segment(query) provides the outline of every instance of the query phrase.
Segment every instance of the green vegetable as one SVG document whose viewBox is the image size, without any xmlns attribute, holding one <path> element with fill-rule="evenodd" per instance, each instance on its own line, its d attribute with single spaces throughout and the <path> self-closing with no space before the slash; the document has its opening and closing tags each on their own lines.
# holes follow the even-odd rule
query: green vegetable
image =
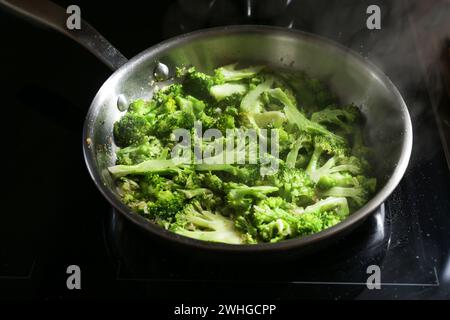
<svg viewBox="0 0 450 320">
<path fill-rule="evenodd" d="M 140 163 L 146 160 L 157 158 L 163 152 L 163 148 L 160 141 L 153 137 L 148 137 L 150 138 L 140 145 L 134 145 L 124 148 L 119 149 L 116 154 L 117 156 L 117 163 L 123 165 L 131 165 Z"/>
<path fill-rule="evenodd" d="M 109 172 L 115 177 L 121 177 L 129 175 L 136 175 L 152 173 L 176 173 L 180 171 L 179 165 L 176 161 L 170 160 L 160 160 L 148 160 L 135 165 L 117 165 L 109 168 Z"/>
<path fill-rule="evenodd" d="M 372 177 L 368 159 L 372 150 L 364 143 L 362 115 L 358 107 L 353 105 L 339 106 L 336 98 L 323 83 L 301 72 L 282 72 L 262 66 L 240 68 L 237 63 L 217 68 L 212 75 L 200 72 L 194 67 L 177 68 L 176 82 L 154 92 L 150 100 L 137 100 L 130 104 L 127 112 L 114 125 L 114 139 L 117 144 L 115 165 L 109 168 L 123 202 L 133 210 L 164 228 L 180 235 L 201 240 L 237 244 L 271 243 L 313 234 L 336 225 L 367 203 L 376 190 L 376 179 Z M 180 145 L 178 128 L 189 135 L 189 145 Z M 182 157 L 171 157 L 175 146 L 180 147 L 175 154 Z M 253 138 L 261 143 L 256 146 L 250 145 Z M 209 137 L 201 136 L 206 132 L 215 133 Z"/>
<path fill-rule="evenodd" d="M 247 91 L 247 87 L 245 85 L 236 83 L 224 83 L 226 84 L 215 85 L 210 88 L 210 94 L 218 101 L 220 101 L 226 98 L 238 94 L 236 95 L 241 95 L 245 93 Z"/>
<path fill-rule="evenodd" d="M 243 243 L 243 237 L 239 231 L 235 227 L 233 221 L 217 212 L 213 212 L 204 209 L 197 200 L 186 206 L 182 212 L 178 214 L 176 222 L 170 227 L 171 230 L 181 235 L 206 241 L 230 243 L 231 244 L 239 244 Z"/>
</svg>

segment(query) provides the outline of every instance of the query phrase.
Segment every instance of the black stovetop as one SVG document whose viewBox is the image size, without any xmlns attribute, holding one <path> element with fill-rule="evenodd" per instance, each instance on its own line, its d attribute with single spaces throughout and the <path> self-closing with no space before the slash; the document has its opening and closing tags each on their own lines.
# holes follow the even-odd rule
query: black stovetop
<svg viewBox="0 0 450 320">
<path fill-rule="evenodd" d="M 337 243 L 317 253 L 294 260 L 264 263 L 212 261 L 173 251 L 164 244 L 153 242 L 114 212 L 96 189 L 87 172 L 81 151 L 81 133 L 84 117 L 92 99 L 110 71 L 83 49 L 60 35 L 37 27 L 0 11 L 0 40 L 5 44 L 0 51 L 2 82 L 3 127 L 6 145 L 3 152 L 3 177 L 5 206 L 0 219 L 0 298 L 70 299 L 75 298 L 162 298 L 184 300 L 234 298 L 275 299 L 316 298 L 325 299 L 405 299 L 450 298 L 450 177 L 423 73 L 412 30 L 417 21 L 412 21 L 404 13 L 405 6 L 385 1 L 257 1 L 222 0 L 193 2 L 180 0 L 155 4 L 150 9 L 138 2 L 129 10 L 120 5 L 94 3 L 86 1 L 70 1 L 80 5 L 83 16 L 129 57 L 170 36 L 209 26 L 244 23 L 267 24 L 296 28 L 325 36 L 352 48 L 378 65 L 399 88 L 411 113 L 414 132 L 414 146 L 410 165 L 401 183 L 381 208 L 358 229 Z M 382 30 L 368 31 L 365 26 L 365 10 L 369 4 L 379 4 L 383 13 Z M 66 286 L 66 267 L 77 264 L 82 269 L 82 289 L 69 291 Z M 382 290 L 370 290 L 365 286 L 369 265 L 381 266 Z"/>
</svg>

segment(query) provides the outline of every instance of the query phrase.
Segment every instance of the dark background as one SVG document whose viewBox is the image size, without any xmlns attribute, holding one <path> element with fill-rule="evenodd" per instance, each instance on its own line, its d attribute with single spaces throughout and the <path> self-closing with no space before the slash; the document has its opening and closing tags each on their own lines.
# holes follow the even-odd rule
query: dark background
<svg viewBox="0 0 450 320">
<path fill-rule="evenodd" d="M 161 293 L 153 292 L 153 286 L 116 281 L 116 266 L 112 264 L 105 248 L 102 229 L 104 216 L 111 210 L 90 179 L 82 157 L 81 134 L 85 115 L 94 96 L 111 71 L 82 47 L 59 34 L 0 11 L 0 60 L 3 144 L 2 163 L 3 202 L 0 217 L 0 279 L 0 298 L 84 298 L 171 297 L 171 284 L 161 284 L 165 288 Z M 432 25 L 442 20 L 441 5 L 439 1 L 430 17 L 424 14 L 415 19 L 410 13 L 417 12 L 420 1 L 365 1 L 294 1 L 287 11 L 270 1 L 260 1 L 252 18 L 246 17 L 246 1 L 216 1 L 213 11 L 206 12 L 207 1 L 130 1 L 114 3 L 107 1 L 56 1 L 62 5 L 77 4 L 81 7 L 83 19 L 87 20 L 128 58 L 151 46 L 174 35 L 205 27 L 246 23 L 288 26 L 320 34 L 350 47 L 368 58 L 382 68 L 400 89 L 409 107 L 414 122 L 415 144 L 413 156 L 407 177 L 390 200 L 397 204 L 400 215 L 421 212 L 420 220 L 436 219 L 441 222 L 420 226 L 420 232 L 430 243 L 441 277 L 445 276 L 450 233 L 448 204 L 449 176 L 434 114 L 426 92 L 428 64 L 421 65 L 412 26 L 439 36 L 443 24 Z M 177 297 L 208 296 L 209 289 L 214 294 L 215 287 L 183 283 L 173 287 Z M 369 4 L 378 4 L 382 10 L 382 31 L 368 31 L 365 26 L 365 10 Z M 81 292 L 69 291 L 65 287 L 66 267 L 71 264 L 79 265 L 82 270 L 82 288 Z M 407 290 L 402 297 L 449 298 L 447 286 L 446 291 L 426 292 L 422 295 L 409 295 Z M 284 294 L 263 292 L 256 286 L 248 290 L 257 297 L 280 297 Z M 386 294 L 387 299 L 399 297 L 395 290 Z M 276 287 L 281 291 L 294 293 L 290 287 Z"/>
</svg>

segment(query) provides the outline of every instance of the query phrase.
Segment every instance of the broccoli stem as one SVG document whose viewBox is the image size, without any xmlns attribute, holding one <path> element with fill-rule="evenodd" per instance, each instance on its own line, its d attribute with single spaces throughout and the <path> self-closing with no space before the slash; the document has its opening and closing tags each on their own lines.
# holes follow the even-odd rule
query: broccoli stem
<svg viewBox="0 0 450 320">
<path fill-rule="evenodd" d="M 216 75 L 220 78 L 227 82 L 228 81 L 232 81 L 241 80 L 246 78 L 250 78 L 254 76 L 261 71 L 264 67 L 262 66 L 254 66 L 243 69 L 235 70 L 237 63 L 233 64 L 227 65 L 217 69 L 216 71 Z"/>
<path fill-rule="evenodd" d="M 241 102 L 241 103 L 240 107 L 243 112 L 252 113 L 257 113 L 261 112 L 262 105 L 259 99 L 260 95 L 264 92 L 269 91 L 274 81 L 270 78 L 265 81 L 257 86 L 252 90 L 245 95 Z"/>
<path fill-rule="evenodd" d="M 284 110 L 288 120 L 299 128 L 300 131 L 327 136 L 332 140 L 342 144 L 345 143 L 345 139 L 332 133 L 322 126 L 307 119 L 297 108 L 295 104 L 280 88 L 276 88 L 269 91 L 269 93 L 272 97 L 277 99 L 284 104 Z"/>
<path fill-rule="evenodd" d="M 286 158 L 286 166 L 289 168 L 295 168 L 298 155 L 299 152 L 304 142 L 304 138 L 303 137 L 299 137 L 295 142 L 292 148 L 289 152 Z"/>
<path fill-rule="evenodd" d="M 322 192 L 322 195 L 326 196 L 337 197 L 344 197 L 349 198 L 355 202 L 358 206 L 362 206 L 366 203 L 367 199 L 367 191 L 363 188 L 358 186 L 352 187 L 342 187 L 336 186 Z"/>
<path fill-rule="evenodd" d="M 228 164 L 196 164 L 195 166 L 195 170 L 200 171 L 221 171 L 228 172 L 234 175 L 238 174 L 238 170 L 235 166 Z"/>
<path fill-rule="evenodd" d="M 247 89 L 246 85 L 242 84 L 232 83 L 224 83 L 226 84 L 215 85 L 210 88 L 210 94 L 218 101 L 222 101 L 222 100 L 235 94 L 239 94 L 240 95 L 244 94 L 247 90 Z"/>
<path fill-rule="evenodd" d="M 212 194 L 212 191 L 206 188 L 198 188 L 196 189 L 190 189 L 186 190 L 182 189 L 178 190 L 180 192 L 184 194 L 184 195 L 187 199 L 191 199 L 195 197 L 208 194 Z"/>
<path fill-rule="evenodd" d="M 136 165 L 119 165 L 113 166 L 108 168 L 109 172 L 113 175 L 114 178 L 117 178 L 129 175 L 140 175 L 150 173 L 175 173 L 179 172 L 181 163 L 179 163 L 171 159 L 167 160 L 160 160 L 148 160 L 143 162 Z"/>
</svg>

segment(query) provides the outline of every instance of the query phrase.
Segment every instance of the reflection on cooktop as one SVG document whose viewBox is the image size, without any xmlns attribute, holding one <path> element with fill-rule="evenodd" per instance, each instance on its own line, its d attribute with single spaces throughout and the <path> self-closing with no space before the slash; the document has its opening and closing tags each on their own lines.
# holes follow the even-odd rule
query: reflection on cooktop
<svg viewBox="0 0 450 320">
<path fill-rule="evenodd" d="M 271 259 L 254 263 L 250 261 L 218 261 L 183 255 L 150 238 L 115 210 L 106 216 L 104 229 L 106 244 L 113 260 L 117 265 L 118 279 L 127 280 L 154 281 L 169 282 L 176 281 L 225 282 L 286 284 L 324 282 L 365 282 L 368 277 L 366 271 L 369 265 L 381 265 L 385 255 L 389 248 L 391 229 L 389 214 L 383 204 L 378 210 L 353 232 L 330 246 L 312 254 L 289 260 L 281 264 Z M 336 291 L 331 294 L 336 297 Z M 346 291 L 347 296 L 351 291 Z"/>
</svg>

